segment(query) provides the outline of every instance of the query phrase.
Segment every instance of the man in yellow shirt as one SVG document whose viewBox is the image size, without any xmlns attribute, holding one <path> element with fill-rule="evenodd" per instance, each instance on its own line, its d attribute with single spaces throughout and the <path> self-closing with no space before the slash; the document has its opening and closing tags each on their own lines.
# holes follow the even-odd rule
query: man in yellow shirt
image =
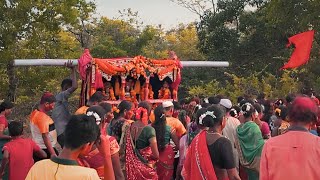
<svg viewBox="0 0 320 180">
<path fill-rule="evenodd" d="M 100 179 L 95 169 L 78 166 L 77 162 L 78 156 L 82 155 L 83 156 L 87 155 L 91 150 L 96 141 L 96 145 L 100 151 L 103 156 L 104 160 L 104 175 L 105 179 L 115 180 L 112 164 L 110 152 L 110 143 L 108 139 L 104 136 L 99 136 L 100 132 L 99 128 L 96 124 L 94 118 L 86 115 L 78 115 L 76 116 L 72 116 L 69 122 L 66 127 L 65 134 L 65 145 L 62 151 L 58 157 L 53 157 L 50 159 L 40 161 L 35 164 L 30 170 L 25 180 L 40 180 L 44 179 L 49 180 L 67 180 L 71 179 L 82 180 L 98 180 Z"/>
<path fill-rule="evenodd" d="M 165 110 L 166 120 L 168 125 L 174 130 L 175 130 L 176 134 L 179 138 L 179 139 L 186 133 L 186 129 L 185 128 L 179 119 L 172 117 L 172 116 L 174 112 L 174 106 L 173 102 L 169 101 L 166 101 L 162 103 L 162 105 Z"/>
</svg>

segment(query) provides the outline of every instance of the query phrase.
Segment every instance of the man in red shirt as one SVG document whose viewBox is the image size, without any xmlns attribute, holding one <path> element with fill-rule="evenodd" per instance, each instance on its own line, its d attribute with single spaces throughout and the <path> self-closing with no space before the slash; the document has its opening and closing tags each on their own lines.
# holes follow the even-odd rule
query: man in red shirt
<svg viewBox="0 0 320 180">
<path fill-rule="evenodd" d="M 34 163 L 33 157 L 33 153 L 42 158 L 46 158 L 46 153 L 42 150 L 40 148 L 35 142 L 30 139 L 26 139 L 22 138 L 23 130 L 23 123 L 16 121 L 12 121 L 8 127 L 10 136 L 12 136 L 12 140 L 4 145 L 3 150 L 2 148 L 3 154 L 3 158 L 0 170 L 0 180 L 4 174 L 5 170 L 9 163 L 9 180 L 23 180 L 27 177 L 28 172 Z"/>
<path fill-rule="evenodd" d="M 297 97 L 292 104 L 288 114 L 290 122 L 290 126 L 285 134 L 269 139 L 265 144 L 262 152 L 260 164 L 260 180 L 271 180 L 284 179 L 297 180 L 304 179 L 308 180 L 315 179 L 320 179 L 320 175 L 319 170 L 320 166 L 317 160 L 320 159 L 320 138 L 310 133 L 309 131 L 317 121 L 318 107 L 312 99 L 308 97 Z"/>
</svg>

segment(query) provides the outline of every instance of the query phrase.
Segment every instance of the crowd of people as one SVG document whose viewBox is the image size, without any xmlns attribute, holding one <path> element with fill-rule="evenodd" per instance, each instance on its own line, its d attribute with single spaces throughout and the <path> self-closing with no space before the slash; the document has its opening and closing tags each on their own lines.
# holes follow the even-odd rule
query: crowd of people
<svg viewBox="0 0 320 180">
<path fill-rule="evenodd" d="M 137 104 L 124 100 L 116 106 L 112 105 L 105 101 L 104 93 L 98 91 L 91 96 L 86 105 L 80 108 L 74 113 L 69 111 L 68 104 L 68 98 L 77 88 L 75 69 L 72 69 L 72 79 L 62 80 L 61 91 L 55 95 L 46 91 L 42 96 L 38 107 L 31 112 L 28 122 L 30 126 L 32 139 L 23 138 L 24 125 L 21 121 L 8 122 L 7 118 L 11 113 L 14 104 L 8 101 L 2 102 L 0 106 L 0 144 L 2 151 L 0 155 L 1 164 L 0 175 L 2 179 L 18 180 L 57 179 L 120 179 L 136 180 L 145 179 L 158 179 L 162 180 L 177 179 L 237 180 L 242 179 L 254 180 L 303 179 L 313 180 L 320 179 L 316 158 L 320 158 L 320 140 L 318 133 L 319 100 L 313 96 L 289 94 L 286 98 L 273 101 L 266 98 L 262 95 L 255 99 L 240 96 L 234 105 L 229 98 L 219 95 L 203 99 L 193 98 L 189 100 L 183 99 L 179 102 L 165 101 L 159 104 L 153 105 L 146 101 L 142 101 Z M 56 149 L 57 145 L 61 146 L 62 150 Z"/>
</svg>

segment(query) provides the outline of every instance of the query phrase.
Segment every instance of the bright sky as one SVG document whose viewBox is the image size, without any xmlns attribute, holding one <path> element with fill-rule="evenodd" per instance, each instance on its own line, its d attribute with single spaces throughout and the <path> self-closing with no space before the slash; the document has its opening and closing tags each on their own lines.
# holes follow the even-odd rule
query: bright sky
<svg viewBox="0 0 320 180">
<path fill-rule="evenodd" d="M 97 7 L 97 13 L 101 16 L 106 16 L 109 18 L 115 18 L 119 17 L 118 11 L 124 9 L 131 8 L 133 12 L 138 11 L 141 19 L 145 25 L 157 25 L 162 24 L 165 29 L 169 29 L 176 26 L 181 23 L 188 23 L 193 22 L 199 19 L 197 15 L 182 7 L 174 3 L 169 0 L 95 0 Z"/>
</svg>

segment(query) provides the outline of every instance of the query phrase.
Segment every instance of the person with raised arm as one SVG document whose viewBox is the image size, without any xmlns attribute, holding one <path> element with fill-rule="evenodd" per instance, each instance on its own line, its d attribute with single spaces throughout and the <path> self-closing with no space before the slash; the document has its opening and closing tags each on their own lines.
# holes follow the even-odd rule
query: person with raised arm
<svg viewBox="0 0 320 180">
<path fill-rule="evenodd" d="M 64 79 L 61 84 L 61 92 L 60 92 L 55 96 L 56 100 L 55 106 L 52 112 L 52 118 L 54 121 L 57 133 L 57 138 L 58 142 L 62 148 L 64 145 L 64 131 L 69 119 L 70 119 L 71 114 L 69 110 L 69 104 L 68 100 L 72 93 L 76 90 L 78 86 L 77 84 L 76 71 L 76 67 L 72 65 L 72 61 L 69 60 L 66 64 L 66 68 L 67 67 L 71 69 L 71 79 L 69 78 Z"/>
</svg>

